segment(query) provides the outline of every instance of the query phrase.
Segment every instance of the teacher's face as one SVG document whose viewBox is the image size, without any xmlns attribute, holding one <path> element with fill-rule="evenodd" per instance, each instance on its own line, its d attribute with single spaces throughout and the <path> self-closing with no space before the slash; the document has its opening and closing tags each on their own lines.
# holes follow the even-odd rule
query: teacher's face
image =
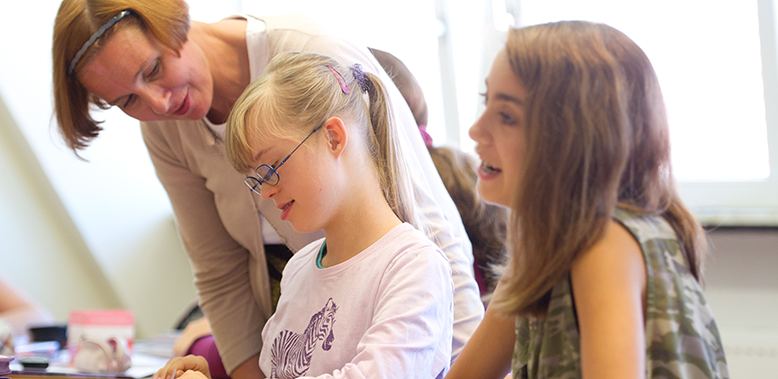
<svg viewBox="0 0 778 379">
<path fill-rule="evenodd" d="M 89 61 L 77 75 L 78 80 L 90 91 L 111 105 L 120 107 L 126 114 L 141 121 L 172 120 L 196 120 L 205 117 L 211 106 L 213 94 L 213 81 L 206 58 L 199 46 L 190 39 L 182 46 L 178 55 L 135 26 L 127 26 L 116 31 L 99 53 Z"/>
</svg>

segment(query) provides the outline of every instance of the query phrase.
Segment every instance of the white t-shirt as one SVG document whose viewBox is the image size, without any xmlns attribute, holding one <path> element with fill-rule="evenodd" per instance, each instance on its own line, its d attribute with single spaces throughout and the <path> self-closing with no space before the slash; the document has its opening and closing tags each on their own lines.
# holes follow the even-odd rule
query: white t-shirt
<svg viewBox="0 0 778 379">
<path fill-rule="evenodd" d="M 324 239 L 315 241 L 296 253 L 285 268 L 281 284 L 281 297 L 275 314 L 268 320 L 262 333 L 263 347 L 260 357 L 260 367 L 268 378 L 293 378 L 306 377 L 331 378 L 442 378 L 450 367 L 453 329 L 453 285 L 450 265 L 445 255 L 421 233 L 406 223 L 397 226 L 372 245 L 346 262 L 327 268 L 319 268 L 316 261 Z"/>
</svg>

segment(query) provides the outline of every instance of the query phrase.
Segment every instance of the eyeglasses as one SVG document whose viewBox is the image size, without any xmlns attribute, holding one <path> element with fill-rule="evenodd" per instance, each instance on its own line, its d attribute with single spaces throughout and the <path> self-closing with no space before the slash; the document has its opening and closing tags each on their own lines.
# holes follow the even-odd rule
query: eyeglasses
<svg viewBox="0 0 778 379">
<path fill-rule="evenodd" d="M 244 183 L 248 186 L 251 191 L 257 194 L 261 195 L 261 185 L 266 184 L 273 186 L 277 185 L 280 179 L 279 175 L 277 171 L 291 156 L 309 137 L 323 126 L 324 122 L 311 131 L 307 137 L 287 156 L 275 167 L 265 164 L 258 166 L 255 171 L 258 177 L 249 176 L 244 179 Z"/>
</svg>

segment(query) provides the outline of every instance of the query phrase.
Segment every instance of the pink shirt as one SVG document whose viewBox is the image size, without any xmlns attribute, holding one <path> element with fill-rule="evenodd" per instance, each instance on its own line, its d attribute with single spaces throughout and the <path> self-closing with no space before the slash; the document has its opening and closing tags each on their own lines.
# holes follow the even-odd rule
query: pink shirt
<svg viewBox="0 0 778 379">
<path fill-rule="evenodd" d="M 401 224 L 358 255 L 333 267 L 317 268 L 316 261 L 323 239 L 312 243 L 294 255 L 284 270 L 281 286 L 282 293 L 276 313 L 268 320 L 262 333 L 263 347 L 260 357 L 260 367 L 268 378 L 430 378 L 443 377 L 450 367 L 453 329 L 453 285 L 450 265 L 445 255 L 421 233 L 408 224 Z"/>
</svg>

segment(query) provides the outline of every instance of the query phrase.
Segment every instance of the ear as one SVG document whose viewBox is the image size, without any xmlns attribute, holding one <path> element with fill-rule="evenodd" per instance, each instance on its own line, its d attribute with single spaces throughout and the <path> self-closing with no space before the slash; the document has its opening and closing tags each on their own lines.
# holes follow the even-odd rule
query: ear
<svg viewBox="0 0 778 379">
<path fill-rule="evenodd" d="M 325 121 L 322 127 L 327 143 L 328 151 L 334 155 L 336 159 L 343 153 L 348 141 L 348 132 L 342 119 L 338 117 L 331 117 Z"/>
</svg>

